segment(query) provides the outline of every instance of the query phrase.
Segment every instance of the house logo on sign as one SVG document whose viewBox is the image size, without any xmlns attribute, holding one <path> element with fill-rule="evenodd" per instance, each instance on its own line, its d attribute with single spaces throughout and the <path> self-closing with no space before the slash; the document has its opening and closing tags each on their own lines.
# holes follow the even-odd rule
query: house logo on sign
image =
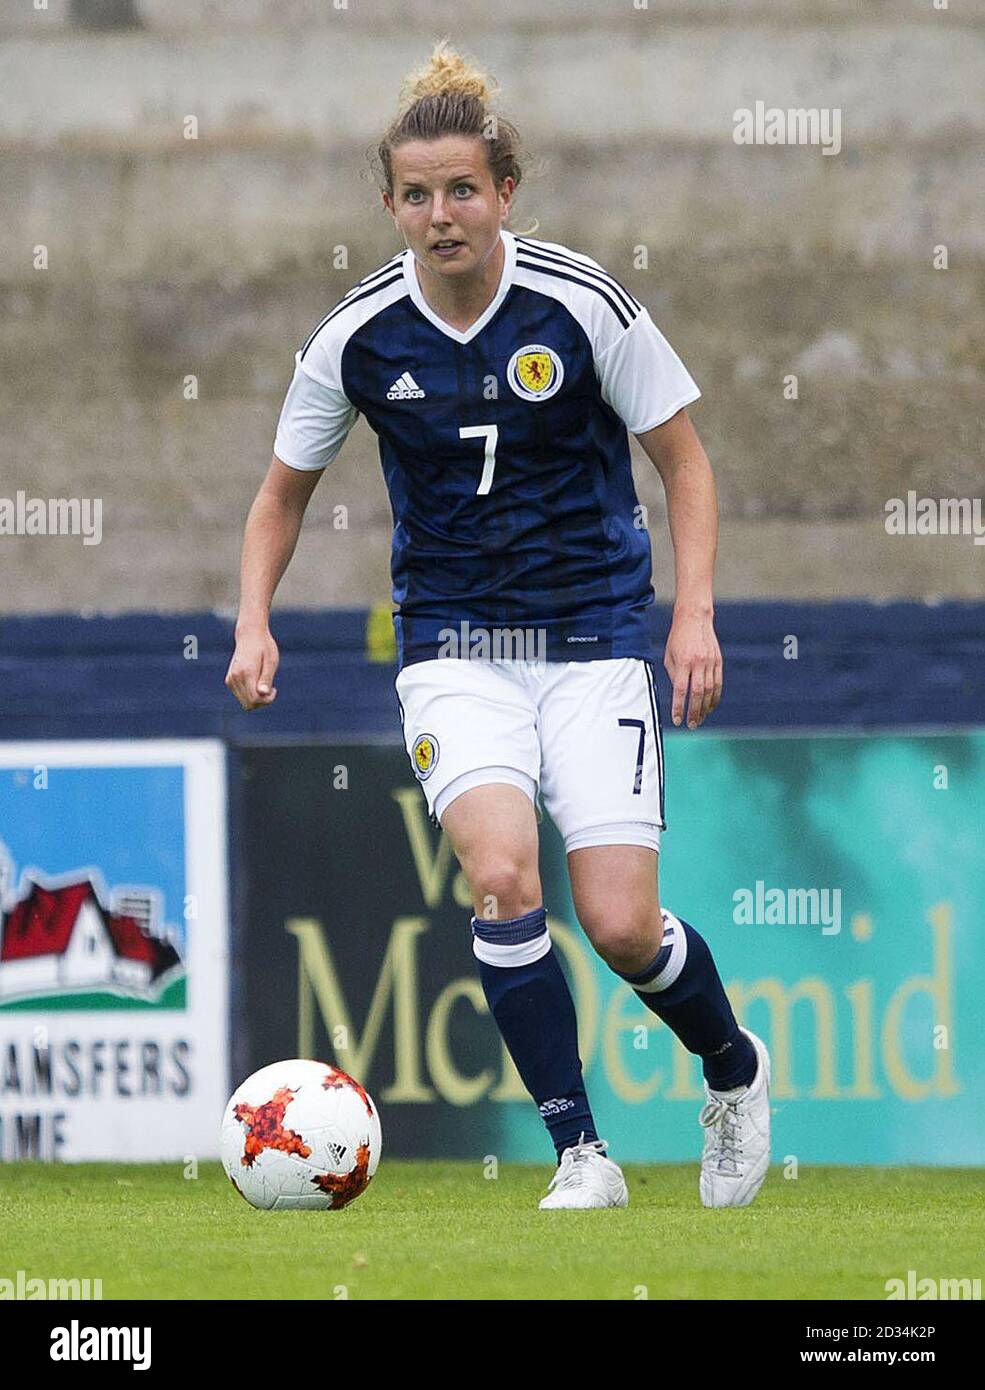
<svg viewBox="0 0 985 1390">
<path fill-rule="evenodd" d="M 121 1000 L 159 1005 L 166 990 L 184 979 L 185 969 L 179 950 L 179 933 L 163 922 L 163 894 L 155 887 L 120 885 L 107 895 L 100 872 L 88 867 L 50 878 L 33 869 L 24 870 L 19 889 L 12 893 L 13 865 L 5 846 L 0 841 L 0 1007 L 25 1001 L 59 999 L 64 1007 L 100 1007 L 94 996 L 114 996 L 103 1005 L 116 1008 Z M 182 1001 L 171 998 L 171 1007 L 182 1007 Z"/>
</svg>

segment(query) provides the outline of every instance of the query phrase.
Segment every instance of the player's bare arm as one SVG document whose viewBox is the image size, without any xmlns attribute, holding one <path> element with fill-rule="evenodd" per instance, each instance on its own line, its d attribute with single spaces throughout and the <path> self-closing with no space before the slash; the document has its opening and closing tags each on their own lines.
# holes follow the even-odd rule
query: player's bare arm
<svg viewBox="0 0 985 1390">
<path fill-rule="evenodd" d="M 276 588 L 294 552 L 306 508 L 322 471 L 300 471 L 286 466 L 275 456 L 252 505 L 245 528 L 241 567 L 240 602 L 236 628 L 236 647 L 224 682 L 246 711 L 272 704 L 278 693 L 273 683 L 279 661 L 278 649 L 269 628 L 270 608 Z"/>
<path fill-rule="evenodd" d="M 682 723 L 689 684 L 688 728 L 697 728 L 721 701 L 724 663 L 714 629 L 713 579 L 717 544 L 717 504 L 715 484 L 710 463 L 686 410 L 682 409 L 662 424 L 636 436 L 662 478 L 667 499 L 668 519 L 675 555 L 675 598 L 672 624 L 665 649 L 664 664 L 673 685 L 672 719 L 675 725 Z"/>
</svg>

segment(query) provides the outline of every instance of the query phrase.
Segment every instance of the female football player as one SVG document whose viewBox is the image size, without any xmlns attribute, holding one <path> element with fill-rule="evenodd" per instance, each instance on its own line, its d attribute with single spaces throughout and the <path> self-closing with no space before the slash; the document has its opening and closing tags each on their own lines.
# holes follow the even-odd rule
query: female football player
<svg viewBox="0 0 985 1390">
<path fill-rule="evenodd" d="M 699 1191 L 705 1206 L 747 1205 L 762 1185 L 769 1159 L 769 1059 L 762 1041 L 737 1024 L 704 937 L 658 902 L 657 861 L 664 816 L 662 739 L 655 677 L 650 545 L 633 485 L 628 432 L 636 436 L 664 482 L 675 561 L 676 595 L 663 661 L 673 684 L 672 721 L 697 729 L 721 700 L 722 660 L 712 621 L 717 512 L 712 470 L 685 409 L 700 392 L 642 304 L 591 257 L 562 245 L 512 233 L 506 226 L 522 170 L 517 131 L 491 107 L 491 82 L 442 43 L 422 72 L 407 80 L 399 113 L 378 145 L 382 201 L 407 247 L 344 295 L 302 345 L 277 429 L 272 463 L 246 523 L 236 644 L 226 683 L 246 710 L 271 703 L 279 654 L 268 625 L 272 596 L 293 552 L 309 497 L 361 411 L 376 433 L 394 517 L 392 568 L 399 673 L 395 682 L 406 747 L 434 822 L 448 835 L 471 889 L 473 949 L 490 1011 L 554 1142 L 559 1164 L 541 1208 L 626 1206 L 625 1179 L 597 1133 L 582 1075 L 572 997 L 550 940 L 538 871 L 538 796 L 564 838 L 576 916 L 597 953 L 702 1062 L 707 1098 Z"/>
</svg>

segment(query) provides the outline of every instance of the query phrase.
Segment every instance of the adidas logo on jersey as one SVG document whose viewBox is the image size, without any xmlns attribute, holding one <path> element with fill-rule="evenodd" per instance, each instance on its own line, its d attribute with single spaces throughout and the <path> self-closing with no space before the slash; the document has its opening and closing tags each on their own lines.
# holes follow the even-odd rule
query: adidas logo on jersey
<svg viewBox="0 0 985 1390">
<path fill-rule="evenodd" d="M 421 399 L 425 398 L 425 393 L 417 384 L 410 372 L 404 372 L 391 386 L 387 393 L 387 400 L 398 400 Z"/>
</svg>

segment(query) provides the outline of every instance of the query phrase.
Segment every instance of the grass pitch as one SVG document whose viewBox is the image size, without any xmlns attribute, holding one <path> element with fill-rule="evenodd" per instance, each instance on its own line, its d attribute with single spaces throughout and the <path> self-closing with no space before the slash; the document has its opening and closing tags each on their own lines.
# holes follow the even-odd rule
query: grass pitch
<svg viewBox="0 0 985 1390">
<path fill-rule="evenodd" d="M 550 1170 L 504 1164 L 496 1180 L 484 1179 L 481 1164 L 385 1161 L 365 1194 L 341 1213 L 265 1213 L 252 1210 L 237 1196 L 217 1163 L 201 1164 L 197 1179 L 184 1178 L 182 1165 L 5 1165 L 0 1168 L 0 1277 L 101 1278 L 104 1299 L 657 1299 L 885 1299 L 885 1281 L 914 1269 L 920 1277 L 980 1276 L 984 1229 L 980 1170 L 802 1168 L 797 1180 L 784 1180 L 781 1167 L 772 1168 L 757 1202 L 743 1210 L 706 1211 L 698 1202 L 698 1164 L 667 1166 L 626 1165 L 630 1208 L 595 1212 L 539 1212 Z"/>
</svg>

